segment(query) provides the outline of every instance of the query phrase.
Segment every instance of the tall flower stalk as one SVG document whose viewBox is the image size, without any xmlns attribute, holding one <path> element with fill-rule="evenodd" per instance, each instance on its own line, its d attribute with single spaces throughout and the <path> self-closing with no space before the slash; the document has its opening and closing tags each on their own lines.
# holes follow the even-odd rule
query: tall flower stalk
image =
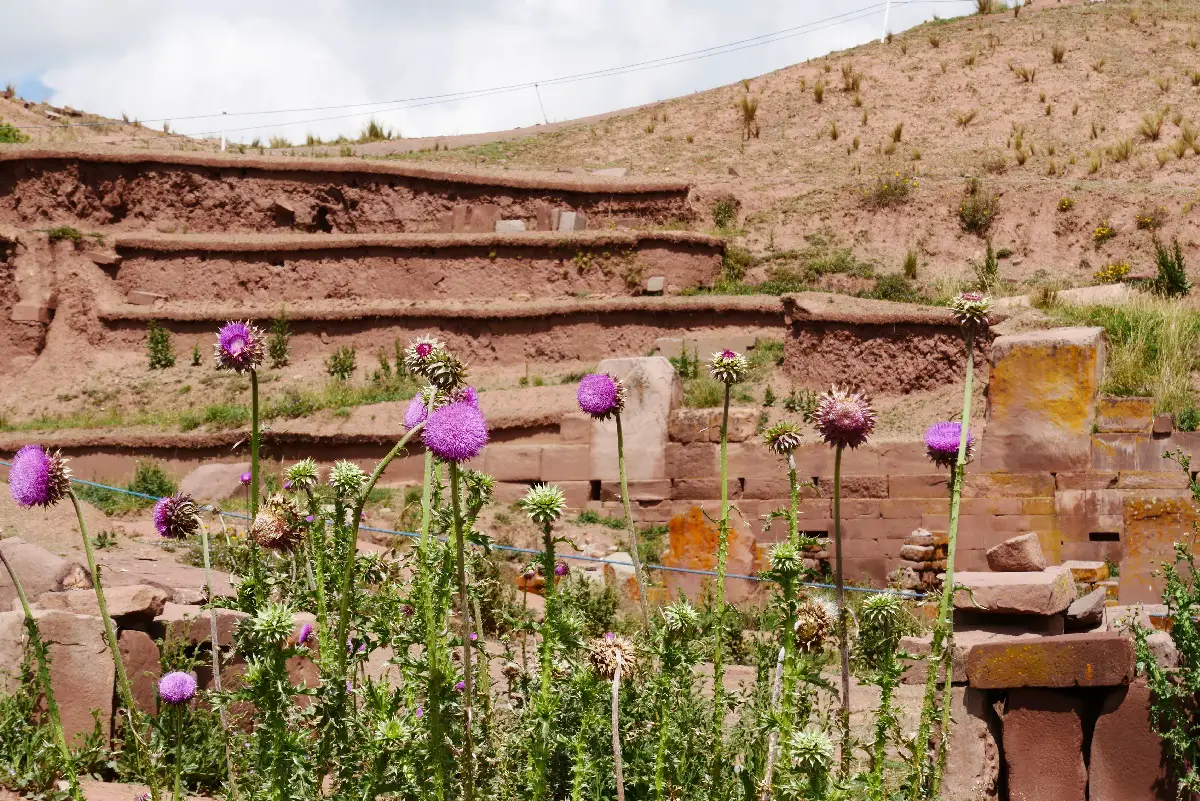
<svg viewBox="0 0 1200 801">
<path fill-rule="evenodd" d="M 577 400 L 581 410 L 597 420 L 615 419 L 617 446 L 618 467 L 626 529 L 630 540 L 629 549 L 639 596 L 639 606 L 644 626 L 649 626 L 649 609 L 645 576 L 641 563 L 637 532 L 632 514 L 624 452 L 624 437 L 621 414 L 625 407 L 626 397 L 624 385 L 619 379 L 607 374 L 588 374 L 581 380 L 577 390 Z"/>
<path fill-rule="evenodd" d="M 229 321 L 218 330 L 217 342 L 214 347 L 214 358 L 217 369 L 232 371 L 241 375 L 248 375 L 251 383 L 251 478 L 249 488 L 249 514 L 252 520 L 256 517 L 259 503 L 260 473 L 260 458 L 259 389 L 257 371 L 263 362 L 265 337 L 264 332 L 247 322 Z M 266 601 L 263 572 L 257 545 L 250 542 L 251 574 L 256 605 L 260 605 Z"/>
<path fill-rule="evenodd" d="M 708 366 L 711 376 L 724 385 L 722 419 L 720 433 L 720 482 L 721 506 L 718 533 L 716 576 L 716 621 L 714 626 L 713 671 L 714 716 L 713 721 L 714 745 L 713 766 L 710 778 L 715 786 L 723 770 L 723 738 L 721 734 L 725 710 L 723 679 L 724 674 L 725 584 L 727 562 L 730 509 L 728 494 L 728 424 L 732 386 L 745 380 L 749 367 L 745 357 L 729 349 L 712 354 Z"/>
<path fill-rule="evenodd" d="M 633 645 L 628 639 L 609 632 L 592 644 L 589 650 L 589 655 L 593 668 L 600 677 L 611 682 L 611 694 L 610 711 L 614 773 L 616 787 L 617 801 L 625 801 L 625 789 L 622 748 L 620 734 L 620 706 L 619 702 L 622 674 L 634 666 L 635 656 Z"/>
<path fill-rule="evenodd" d="M 945 689 L 941 701 L 939 741 L 944 745 L 950 734 L 951 717 L 949 688 L 952 676 L 954 568 L 962 492 L 965 484 L 965 468 L 971 454 L 972 437 L 969 430 L 973 390 L 974 343 L 976 336 L 983 334 L 989 324 L 990 299 L 980 293 L 970 292 L 961 295 L 951 303 L 951 308 L 963 330 L 966 352 L 962 421 L 959 425 L 957 450 L 951 464 L 946 430 L 927 432 L 926 442 L 931 458 L 939 465 L 951 468 L 949 517 L 947 536 L 947 560 L 937 616 L 933 628 L 923 704 L 914 748 L 910 784 L 910 800 L 916 801 L 924 794 L 934 796 L 939 794 L 944 746 L 940 744 L 934 754 L 930 754 L 930 739 L 937 701 L 937 682 L 939 670 L 945 670 Z"/>
<path fill-rule="evenodd" d="M 4 566 L 15 589 L 23 611 L 29 644 L 37 663 L 37 680 L 43 695 L 54 739 L 67 774 L 70 797 L 75 801 L 82 801 L 82 797 L 74 760 L 67 743 L 62 725 L 60 712 L 53 689 L 46 646 L 41 638 L 39 629 L 22 583 L 2 549 L 0 549 L 0 561 Z"/>
<path fill-rule="evenodd" d="M 183 735 L 183 720 L 187 705 L 195 695 L 198 687 L 196 678 L 189 673 L 175 671 L 163 675 L 158 683 L 158 692 L 160 699 L 174 712 L 175 722 L 174 767 L 173 774 L 174 778 L 173 801 L 183 801 L 182 780 L 183 759 L 182 755 Z"/>
<path fill-rule="evenodd" d="M 553 524 L 561 518 L 566 506 L 566 499 L 561 489 L 554 485 L 540 484 L 529 489 L 521 503 L 531 521 L 541 529 L 543 541 L 541 557 L 545 599 L 539 667 L 540 691 L 535 707 L 541 720 L 535 742 L 533 765 L 533 795 L 536 800 L 549 798 L 550 762 L 551 756 L 548 738 L 555 706 L 552 690 L 553 659 L 558 627 L 557 568 L 555 550 L 557 540 L 553 533 Z"/>
<path fill-rule="evenodd" d="M 875 426 L 876 418 L 869 400 L 864 394 L 835 387 L 819 397 L 814 419 L 817 429 L 825 441 L 835 449 L 833 485 L 833 510 L 835 557 L 835 578 L 838 612 L 838 631 L 841 679 L 841 691 L 839 724 L 841 736 L 841 751 L 840 768 L 843 778 L 849 774 L 852 754 L 852 742 L 850 720 L 849 611 L 845 602 L 845 590 L 843 544 L 841 525 L 841 474 L 843 451 L 848 448 L 854 449 L 866 443 Z"/>
</svg>

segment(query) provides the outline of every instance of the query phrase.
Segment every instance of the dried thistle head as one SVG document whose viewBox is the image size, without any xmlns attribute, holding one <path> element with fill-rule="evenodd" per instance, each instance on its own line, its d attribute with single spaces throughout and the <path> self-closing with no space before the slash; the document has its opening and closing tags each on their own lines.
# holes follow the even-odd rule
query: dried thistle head
<svg viewBox="0 0 1200 801">
<path fill-rule="evenodd" d="M 609 632 L 589 643 L 588 656 L 594 670 L 604 679 L 610 680 L 614 678 L 618 664 L 621 664 L 622 675 L 628 675 L 636 665 L 636 649 L 632 641 L 625 637 Z"/>
<path fill-rule="evenodd" d="M 448 350 L 443 349 L 430 358 L 424 366 L 424 375 L 432 385 L 443 392 L 450 392 L 465 384 L 467 376 L 467 367 L 457 356 Z"/>
<path fill-rule="evenodd" d="M 161 498 L 155 505 L 153 512 L 154 525 L 160 536 L 175 539 L 186 539 L 196 533 L 200 526 L 199 510 L 192 498 L 182 493 Z"/>
<path fill-rule="evenodd" d="M 283 552 L 292 550 L 302 537 L 303 527 L 299 511 L 292 501 L 282 494 L 274 494 L 267 498 L 253 520 L 250 529 L 250 537 L 261 547 L 271 550 Z"/>
<path fill-rule="evenodd" d="M 837 623 L 837 609 L 830 602 L 817 598 L 809 598 L 802 602 L 797 609 L 795 627 L 794 626 L 796 644 L 802 651 L 819 651 L 835 632 Z"/>
</svg>

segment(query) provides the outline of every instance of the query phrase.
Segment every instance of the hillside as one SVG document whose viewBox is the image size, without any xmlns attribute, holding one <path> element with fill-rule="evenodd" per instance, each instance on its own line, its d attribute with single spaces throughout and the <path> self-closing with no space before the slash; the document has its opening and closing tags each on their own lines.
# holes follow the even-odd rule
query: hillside
<svg viewBox="0 0 1200 801">
<path fill-rule="evenodd" d="M 662 103 L 633 113 L 512 141 L 402 156 L 425 160 L 522 169 L 587 169 L 626 167 L 632 175 L 667 175 L 695 180 L 702 209 L 711 211 L 714 200 L 730 193 L 741 203 L 734 238 L 777 268 L 802 262 L 793 251 L 816 233 L 852 249 L 856 261 L 869 263 L 877 274 L 900 271 L 908 250 L 916 251 L 920 279 L 973 276 L 970 263 L 982 259 L 985 236 L 965 231 L 958 212 L 973 177 L 982 196 L 994 196 L 996 213 L 987 235 L 1012 257 L 1000 261 L 1000 278 L 1028 283 L 1087 284 L 1104 265 L 1128 261 L 1135 273 L 1152 267 L 1151 231 L 1139 228 L 1138 213 L 1158 209 L 1160 236 L 1181 238 L 1187 255 L 1194 253 L 1198 225 L 1190 205 L 1196 198 L 1195 166 L 1200 163 L 1200 6 L 1172 0 L 1024 8 L 930 23 L 893 37 L 735 84 Z M 883 203 L 876 187 L 911 176 L 908 195 Z M 1107 221 L 1117 235 L 1098 247 L 1092 234 Z M 836 278 L 844 289 L 870 288 L 869 280 Z M 756 106 L 748 139 L 743 102 Z M 1063 197 L 1074 207 L 1060 212 Z"/>
</svg>

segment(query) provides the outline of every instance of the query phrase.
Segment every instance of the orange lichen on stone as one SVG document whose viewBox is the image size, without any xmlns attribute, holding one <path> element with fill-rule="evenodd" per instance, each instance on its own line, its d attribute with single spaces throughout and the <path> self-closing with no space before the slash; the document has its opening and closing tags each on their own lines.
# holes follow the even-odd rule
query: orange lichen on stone
<svg viewBox="0 0 1200 801">
<path fill-rule="evenodd" d="M 1194 525 L 1200 518 L 1191 499 L 1176 498 L 1132 497 L 1126 500 L 1124 507 L 1123 555 L 1119 579 L 1119 599 L 1122 604 L 1149 603 L 1160 603 L 1163 581 L 1158 572 L 1163 562 L 1172 561 L 1175 541 L 1195 535 Z"/>
<path fill-rule="evenodd" d="M 1113 633 L 1057 635 L 1035 639 L 981 644 L 973 648 L 968 657 L 968 678 L 971 686 L 986 689 L 1007 689 L 1025 687 L 1071 687 L 1120 686 L 1128 683 L 1133 677 L 1134 653 L 1131 640 Z"/>
<path fill-rule="evenodd" d="M 1059 344 L 1050 346 L 1038 345 L 1023 345 L 1015 347 L 996 363 L 990 374 L 989 389 L 990 413 L 993 421 L 1032 415 L 1043 421 L 1052 421 L 1067 432 L 1081 434 L 1090 433 L 1095 399 L 1098 350 L 1094 347 Z"/>
<path fill-rule="evenodd" d="M 1145 397 L 1105 397 L 1100 398 L 1097 414 L 1096 426 L 1098 431 L 1104 433 L 1149 433 L 1153 424 L 1154 412 L 1154 399 Z"/>
<path fill-rule="evenodd" d="M 661 560 L 665 566 L 709 571 L 716 569 L 719 531 L 717 522 L 710 520 L 700 506 L 692 506 L 687 512 L 673 516 L 668 523 L 669 548 Z M 763 550 L 752 535 L 738 525 L 738 516 L 734 512 L 731 516 L 728 544 L 727 574 L 752 574 L 762 569 L 765 561 Z M 711 583 L 714 577 L 664 571 L 664 581 L 672 595 L 683 593 L 693 598 L 706 581 Z M 726 592 L 730 602 L 750 597 L 754 592 L 756 583 L 745 579 L 728 579 Z"/>
</svg>

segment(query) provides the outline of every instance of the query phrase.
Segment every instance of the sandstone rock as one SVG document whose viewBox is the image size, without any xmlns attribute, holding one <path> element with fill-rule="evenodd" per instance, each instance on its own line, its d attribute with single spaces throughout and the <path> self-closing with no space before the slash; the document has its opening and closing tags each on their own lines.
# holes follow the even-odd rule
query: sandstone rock
<svg viewBox="0 0 1200 801">
<path fill-rule="evenodd" d="M 1104 396 L 1099 399 L 1096 423 L 1097 430 L 1102 433 L 1120 432 L 1125 433 L 1149 433 L 1154 423 L 1154 399 L 1150 397 L 1118 397 Z"/>
<path fill-rule="evenodd" d="M 1048 566 L 1038 538 L 1035 533 L 1028 533 L 1007 540 L 987 550 L 986 555 L 989 569 L 999 572 L 1034 572 L 1043 570 Z"/>
<path fill-rule="evenodd" d="M 973 648 L 984 643 L 1003 642 L 1019 639 L 1036 638 L 1036 634 L 1014 634 L 983 630 L 955 630 L 953 644 L 952 673 L 951 680 L 953 684 L 965 684 L 968 680 L 968 657 Z M 921 636 L 907 636 L 902 638 L 899 645 L 900 650 L 919 658 L 910 662 L 910 666 L 903 675 L 902 682 L 906 684 L 922 684 L 926 681 L 928 665 L 927 659 L 932 645 L 932 633 Z"/>
<path fill-rule="evenodd" d="M 1129 683 L 1134 673 L 1134 652 L 1131 640 L 1112 633 L 1093 633 L 1055 635 L 1020 641 L 984 643 L 973 648 L 968 657 L 968 679 L 971 686 L 983 689 L 1001 689 L 1035 687 L 1052 688 L 1121 686 Z"/>
<path fill-rule="evenodd" d="M 1144 680 L 1138 680 L 1129 686 L 1111 691 L 1104 700 L 1092 737 L 1089 764 L 1089 801 L 1169 801 L 1176 797 L 1167 769 L 1162 739 L 1152 729 L 1149 718 L 1151 693 Z"/>
<path fill-rule="evenodd" d="M 250 463 L 208 463 L 197 468 L 186 475 L 179 484 L 179 491 L 203 502 L 218 503 L 226 500 L 244 490 L 240 483 L 240 475 L 250 469 Z"/>
<path fill-rule="evenodd" d="M 905 543 L 920 546 L 931 546 L 937 545 L 935 535 L 923 528 L 915 530 L 905 538 Z"/>
<path fill-rule="evenodd" d="M 211 642 L 211 622 L 209 611 L 197 606 L 188 606 L 171 603 L 166 603 L 161 614 L 154 619 L 155 628 L 161 638 L 167 640 L 178 638 L 185 639 L 190 645 L 198 645 Z M 241 620 L 250 616 L 246 613 L 235 610 L 217 608 L 218 640 L 221 647 L 231 646 L 233 639 L 233 634 Z"/>
<path fill-rule="evenodd" d="M 21 679 L 20 670 L 25 651 L 26 633 L 24 614 L 20 611 L 0 611 L 0 695 L 12 694 L 19 688 Z"/>
<path fill-rule="evenodd" d="M 963 571 L 955 574 L 955 582 L 966 587 L 955 594 L 955 608 L 978 612 L 1002 614 L 1052 615 L 1065 611 L 1075 596 L 1074 584 L 1069 572 L 1056 566 L 1039 572 L 1004 573 Z"/>
<path fill-rule="evenodd" d="M 159 646 L 144 632 L 131 629 L 121 630 L 118 639 L 119 649 L 126 672 L 130 682 L 135 703 L 142 712 L 153 714 L 156 710 L 157 682 L 161 675 Z"/>
<path fill-rule="evenodd" d="M 999 798 L 999 791 L 1001 767 L 999 725 L 993 714 L 985 692 L 965 687 L 952 687 L 950 700 L 953 724 L 942 785 L 942 798 L 946 801 L 991 801 Z"/>
<path fill-rule="evenodd" d="M 931 545 L 922 545 L 906 544 L 901 547 L 899 554 L 900 558 L 914 562 L 922 563 L 933 559 L 935 554 L 935 548 Z"/>
<path fill-rule="evenodd" d="M 49 649 L 51 678 L 67 739 L 77 741 L 94 731 L 92 711 L 98 710 L 100 728 L 106 738 L 110 730 L 113 712 L 115 667 L 104 640 L 103 626 L 100 618 L 54 610 L 50 611 L 34 611 L 41 637 Z"/>
<path fill-rule="evenodd" d="M 149 585 L 139 584 L 111 587 L 106 587 L 104 593 L 109 616 L 114 619 L 129 618 L 139 618 L 152 619 L 161 613 L 170 595 L 161 588 Z M 44 608 L 95 616 L 100 614 L 96 596 L 94 590 L 73 590 L 68 592 L 46 593 L 39 596 L 38 602 Z"/>
<path fill-rule="evenodd" d="M 1083 759 L 1082 701 L 1054 691 L 1022 689 L 1010 692 L 1002 726 L 1005 764 L 1007 768 L 1009 798 L 1014 801 L 1086 801 L 1087 773 Z"/>
<path fill-rule="evenodd" d="M 1070 571 L 1074 580 L 1079 583 L 1094 584 L 1108 579 L 1109 573 L 1107 564 L 1102 561 L 1067 560 L 1060 566 Z"/>
<path fill-rule="evenodd" d="M 1194 526 L 1200 519 L 1191 498 L 1174 498 L 1134 497 L 1126 500 L 1124 507 L 1123 557 L 1120 566 L 1119 600 L 1121 604 L 1155 604 L 1161 601 L 1164 582 L 1161 572 L 1161 562 L 1172 560 L 1174 542 L 1192 535 Z"/>
<path fill-rule="evenodd" d="M 1177 668 L 1179 664 L 1179 652 L 1169 632 L 1161 631 L 1155 631 L 1147 636 L 1146 643 L 1159 666 L 1168 670 Z"/>
<path fill-rule="evenodd" d="M 0 549 L 21 581 L 27 595 L 31 600 L 37 598 L 43 593 L 90 586 L 90 575 L 83 566 L 74 561 L 65 559 L 19 537 L 10 537 L 0 540 Z M 0 609 L 8 609 L 17 595 L 7 570 L 0 569 Z"/>
<path fill-rule="evenodd" d="M 1106 591 L 1102 588 L 1093 591 L 1073 602 L 1068 608 L 1066 615 L 1067 629 L 1077 631 L 1083 629 L 1096 627 L 1103 625 L 1106 596 Z"/>
<path fill-rule="evenodd" d="M 669 361 L 662 357 L 637 357 L 602 360 L 597 371 L 609 373 L 624 382 L 627 396 L 625 409 L 622 413 L 623 428 L 627 431 L 638 431 L 637 436 L 626 437 L 625 451 L 628 479 L 647 479 L 666 478 L 666 452 L 670 411 L 681 403 L 682 386 L 679 376 Z M 592 422 L 591 474 L 593 478 L 612 480 L 618 478 L 616 450 L 615 421 L 608 420 Z"/>
</svg>

